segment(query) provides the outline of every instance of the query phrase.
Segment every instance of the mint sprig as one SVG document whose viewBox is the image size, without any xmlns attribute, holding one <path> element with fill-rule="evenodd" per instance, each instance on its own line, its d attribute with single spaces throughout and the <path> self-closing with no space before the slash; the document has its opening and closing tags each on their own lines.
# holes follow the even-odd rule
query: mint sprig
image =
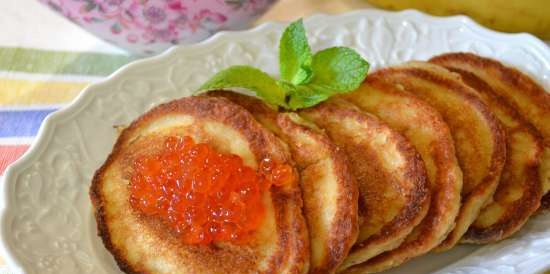
<svg viewBox="0 0 550 274">
<path fill-rule="evenodd" d="M 236 87 L 245 88 L 255 92 L 257 96 L 262 98 L 266 101 L 276 105 L 285 105 L 286 101 L 287 91 L 279 85 L 279 83 L 268 74 L 256 68 L 249 66 L 237 66 L 233 66 L 227 69 L 221 71 L 216 74 L 201 86 L 200 90 L 223 89 L 223 88 Z"/>
<path fill-rule="evenodd" d="M 312 54 L 306 35 L 302 20 L 301 19 L 290 24 L 285 30 L 280 40 L 279 49 L 279 64 L 281 79 L 277 81 L 261 70 L 248 66 L 233 66 L 219 72 L 201 86 L 198 90 L 206 90 L 232 88 L 246 88 L 267 102 L 288 109 L 294 110 L 313 106 L 336 94 L 348 92 L 356 89 L 365 80 L 370 64 L 352 49 L 345 47 L 331 47 Z"/>
<path fill-rule="evenodd" d="M 281 80 L 296 85 L 302 84 L 310 79 L 312 72 L 311 68 L 312 54 L 307 39 L 305 29 L 301 20 L 299 20 L 290 24 L 284 31 L 279 44 L 279 61 Z"/>
</svg>

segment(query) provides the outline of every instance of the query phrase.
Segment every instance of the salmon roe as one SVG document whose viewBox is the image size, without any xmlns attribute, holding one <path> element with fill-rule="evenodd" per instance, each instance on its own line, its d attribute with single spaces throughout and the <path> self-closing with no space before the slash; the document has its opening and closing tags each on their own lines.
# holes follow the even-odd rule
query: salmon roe
<svg viewBox="0 0 550 274">
<path fill-rule="evenodd" d="M 179 235 L 185 244 L 208 244 L 214 242 L 229 241 L 237 244 L 246 242 L 249 237 L 260 225 L 265 214 L 265 207 L 262 201 L 262 192 L 274 185 L 280 186 L 292 182 L 296 177 L 290 165 L 276 163 L 268 158 L 262 160 L 257 171 L 245 165 L 238 155 L 218 153 L 208 145 L 203 143 L 195 143 L 191 137 L 184 137 L 168 137 L 160 151 L 152 155 L 142 156 L 135 159 L 129 185 L 131 206 L 145 215 L 159 217 Z"/>
</svg>

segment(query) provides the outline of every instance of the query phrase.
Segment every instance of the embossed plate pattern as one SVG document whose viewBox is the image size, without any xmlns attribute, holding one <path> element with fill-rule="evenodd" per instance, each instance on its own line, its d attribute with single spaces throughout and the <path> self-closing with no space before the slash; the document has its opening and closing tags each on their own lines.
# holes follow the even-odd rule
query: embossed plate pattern
<svg viewBox="0 0 550 274">
<path fill-rule="evenodd" d="M 97 235 L 88 194 L 89 183 L 93 173 L 105 159 L 117 136 L 112 125 L 126 124 L 153 106 L 169 100 L 187 95 L 216 71 L 231 65 L 248 64 L 258 67 L 277 76 L 277 54 L 278 38 L 285 24 L 267 23 L 249 31 L 220 33 L 205 42 L 191 46 L 174 48 L 159 56 L 129 64 L 101 83 L 89 87 L 69 106 L 49 116 L 45 121 L 33 146 L 26 155 L 7 170 L 3 184 L 5 199 L 2 199 L 1 235 L 4 246 L 2 254 L 14 273 L 54 274 L 87 273 L 120 273 L 113 260 L 106 251 Z M 509 35 L 497 33 L 480 27 L 465 17 L 436 18 L 413 11 L 394 13 L 371 10 L 364 10 L 336 16 L 318 15 L 305 20 L 309 38 L 314 50 L 336 45 L 344 45 L 355 48 L 376 68 L 413 59 L 425 60 L 437 54 L 453 51 L 468 51 L 496 58 L 527 72 L 550 90 L 550 50 L 542 42 L 527 34 Z M 460 246 L 447 253 L 426 255 L 390 272 L 421 273 L 490 273 L 513 274 L 537 273 L 550 266 L 550 215 L 533 217 L 522 231 L 509 240 L 484 247 Z"/>
</svg>

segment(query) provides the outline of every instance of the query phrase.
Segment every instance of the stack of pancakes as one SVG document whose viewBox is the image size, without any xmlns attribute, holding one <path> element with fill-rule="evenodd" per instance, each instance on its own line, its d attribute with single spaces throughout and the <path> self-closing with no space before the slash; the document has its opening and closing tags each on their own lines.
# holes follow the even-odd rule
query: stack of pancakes
<svg viewBox="0 0 550 274">
<path fill-rule="evenodd" d="M 317 106 L 289 113 L 268 105 L 255 98 L 227 91 L 217 91 L 173 101 L 159 106 L 143 115 L 123 130 L 110 156 L 94 177 L 90 192 L 101 238 L 124 272 L 133 273 L 371 273 L 385 270 L 433 250 L 444 251 L 459 243 L 491 243 L 509 237 L 519 230 L 532 214 L 550 207 L 550 156 L 550 94 L 526 75 L 497 61 L 465 53 L 452 53 L 435 57 L 428 62 L 412 62 L 372 72 L 357 91 L 331 98 Z M 155 140 L 174 135 L 191 137 L 198 142 L 207 143 L 218 151 L 239 155 L 245 164 L 255 169 L 260 161 L 267 158 L 292 165 L 299 176 L 292 184 L 272 187 L 262 196 L 267 212 L 262 224 L 247 244 L 217 243 L 209 245 L 186 245 L 158 219 L 135 212 L 128 202 L 128 163 L 138 155 L 155 149 Z"/>
</svg>

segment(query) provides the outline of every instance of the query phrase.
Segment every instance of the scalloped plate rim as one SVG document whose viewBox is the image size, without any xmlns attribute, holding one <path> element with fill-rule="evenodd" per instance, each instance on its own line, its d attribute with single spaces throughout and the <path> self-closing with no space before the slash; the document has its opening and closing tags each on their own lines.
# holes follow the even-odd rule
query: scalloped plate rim
<svg viewBox="0 0 550 274">
<path fill-rule="evenodd" d="M 252 36 L 261 31 L 280 27 L 287 23 L 279 21 L 263 23 L 248 30 L 238 31 L 222 31 L 201 42 L 190 45 L 180 45 L 171 47 L 159 55 L 138 60 L 124 65 L 104 79 L 86 87 L 69 103 L 46 117 L 40 127 L 34 141 L 26 152 L 18 159 L 7 167 L 3 176 L 1 190 L 3 197 L 0 201 L 0 242 L 0 255 L 4 259 L 10 270 L 20 273 L 25 273 L 14 254 L 9 251 L 5 242 L 10 241 L 6 236 L 6 220 L 11 214 L 9 204 L 12 199 L 10 194 L 13 190 L 11 182 L 17 178 L 20 171 L 29 166 L 37 155 L 47 146 L 54 132 L 57 122 L 70 119 L 72 115 L 77 115 L 81 109 L 89 103 L 94 90 L 100 90 L 102 86 L 106 85 L 123 77 L 126 71 L 135 69 L 148 64 L 161 63 L 173 56 L 200 49 L 205 50 L 231 39 L 236 36 Z M 404 20 L 415 17 L 432 22 L 443 22 L 447 24 L 462 24 L 462 27 L 467 27 L 478 35 L 487 35 L 501 39 L 526 40 L 526 43 L 537 47 L 547 60 L 550 60 L 550 49 L 543 41 L 528 33 L 503 33 L 483 27 L 469 17 L 464 15 L 446 16 L 435 16 L 411 9 L 395 12 L 376 9 L 364 9 L 338 14 L 317 13 L 304 19 L 306 25 L 313 22 L 323 20 L 336 20 L 343 17 L 354 17 L 362 15 L 392 17 L 400 17 Z M 546 265 L 550 266 L 550 262 Z"/>
</svg>

